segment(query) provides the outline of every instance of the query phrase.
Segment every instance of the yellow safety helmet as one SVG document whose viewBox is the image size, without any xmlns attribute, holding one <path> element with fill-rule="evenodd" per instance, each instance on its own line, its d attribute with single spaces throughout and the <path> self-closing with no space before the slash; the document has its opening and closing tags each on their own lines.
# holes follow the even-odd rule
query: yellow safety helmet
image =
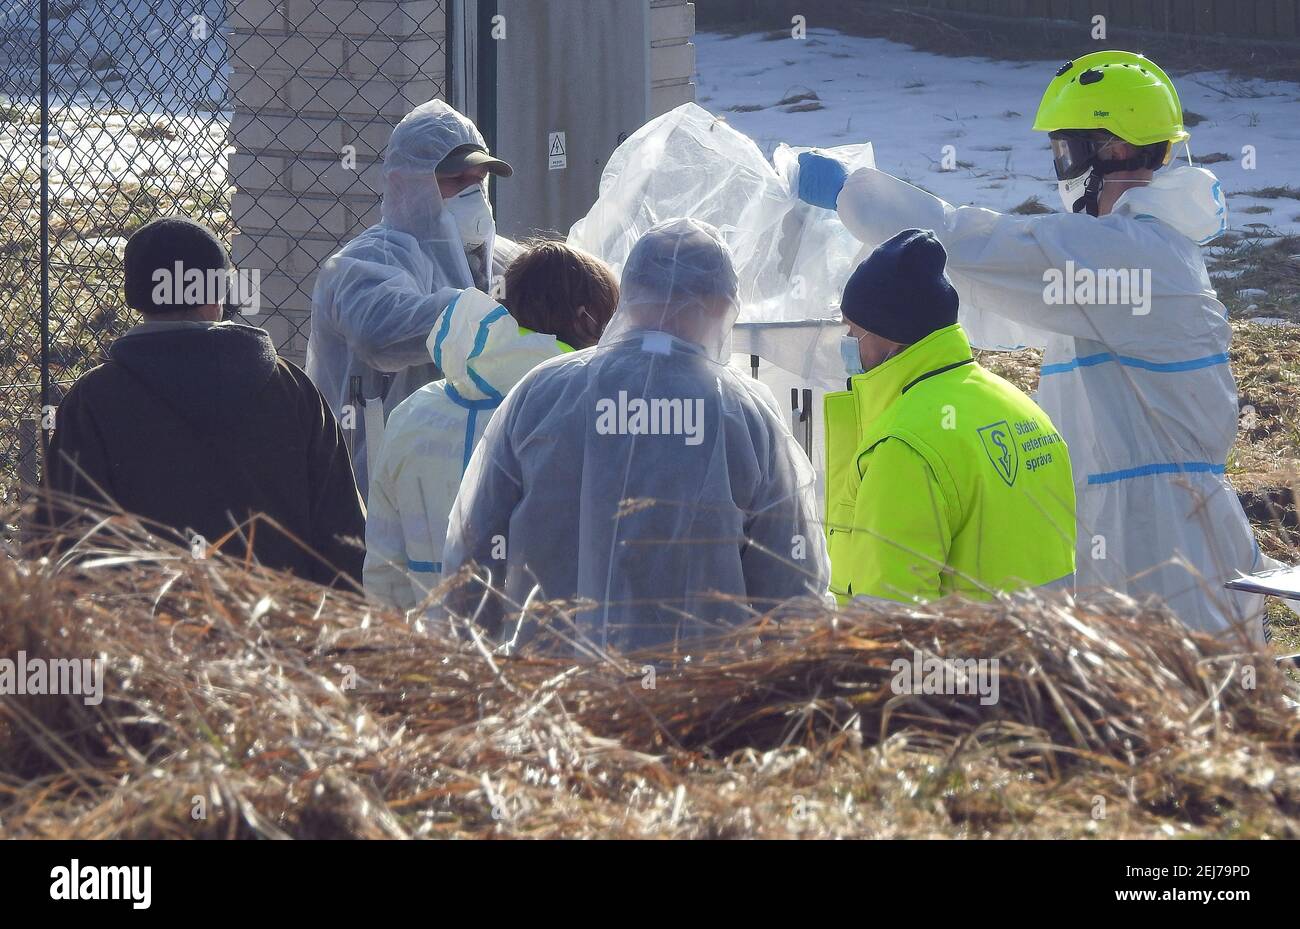
<svg viewBox="0 0 1300 929">
<path fill-rule="evenodd" d="M 1135 146 L 1145 146 L 1163 142 L 1174 144 L 1188 140 L 1189 136 L 1183 124 L 1183 113 L 1177 91 L 1167 74 L 1153 62 L 1141 55 L 1126 51 L 1110 50 L 1091 53 L 1063 65 L 1049 84 L 1039 105 L 1033 128 L 1040 131 L 1075 130 L 1105 130 Z"/>
</svg>

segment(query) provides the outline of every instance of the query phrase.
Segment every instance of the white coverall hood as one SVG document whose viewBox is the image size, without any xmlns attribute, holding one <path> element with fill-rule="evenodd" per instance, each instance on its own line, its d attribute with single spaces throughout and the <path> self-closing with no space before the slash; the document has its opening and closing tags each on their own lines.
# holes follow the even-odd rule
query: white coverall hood
<svg viewBox="0 0 1300 929">
<path fill-rule="evenodd" d="M 825 594 L 829 577 L 824 535 L 817 517 L 813 470 L 765 386 L 720 361 L 735 317 L 735 277 L 728 252 L 711 226 L 678 220 L 655 226 L 633 247 L 623 274 L 621 303 L 598 346 L 541 364 L 518 384 L 495 415 L 470 464 L 451 515 L 445 554 L 446 574 L 474 562 L 499 594 L 480 615 L 507 640 L 525 641 L 534 630 L 518 624 L 519 605 L 530 599 L 589 600 L 575 611 L 580 653 L 593 654 L 611 646 L 623 651 L 691 639 L 758 614 L 793 596 Z"/>
<path fill-rule="evenodd" d="M 477 289 L 466 290 L 448 307 L 428 343 L 429 350 L 446 377 L 418 389 L 392 412 L 373 474 L 367 520 L 364 583 L 369 596 L 407 611 L 419 604 L 442 579 L 442 550 L 452 503 L 471 455 L 500 401 L 530 369 L 566 350 L 553 335 L 523 331 L 505 308 Z"/>
<path fill-rule="evenodd" d="M 441 101 L 434 100 L 413 109 L 394 129 L 383 161 L 384 190 L 380 222 L 353 238 L 323 264 L 313 292 L 311 329 L 307 354 L 307 372 L 326 397 L 352 439 L 354 469 L 363 496 L 368 494 L 366 419 L 352 398 L 352 378 L 360 376 L 362 396 L 367 400 L 381 396 L 383 375 L 393 377 L 381 407 L 385 417 L 413 391 L 438 375 L 425 347 L 443 309 L 464 288 L 491 289 L 491 278 L 504 272 L 505 261 L 518 250 L 513 244 L 490 233 L 484 248 L 475 251 L 472 266 L 452 215 L 445 209 L 436 180 L 436 167 L 454 148 L 467 143 L 483 144 L 483 139 L 471 121 Z"/>
<path fill-rule="evenodd" d="M 1122 195 L 1112 213 L 1099 219 L 1084 214 L 1006 215 L 975 207 L 956 207 L 883 172 L 866 168 L 850 176 L 839 196 L 837 211 L 848 228 L 870 248 L 911 225 L 934 229 L 948 252 L 947 270 L 961 298 L 961 321 L 987 333 L 1002 321 L 1045 349 L 1037 399 L 1069 444 L 1077 488 L 1078 512 L 1077 585 L 1080 592 L 1105 587 L 1132 594 L 1157 593 L 1190 628 L 1217 633 L 1238 622 L 1258 639 L 1262 597 L 1223 590 L 1225 580 L 1269 567 L 1224 470 L 1238 423 L 1237 393 L 1228 358 L 1231 333 L 1223 305 L 1217 300 L 1197 244 L 1227 221 L 1221 192 L 1210 171 L 1180 167 Z"/>
<path fill-rule="evenodd" d="M 485 145 L 482 135 L 471 121 L 442 101 L 433 100 L 419 106 L 406 115 L 394 129 L 385 153 L 383 170 L 384 186 L 381 213 L 383 223 L 423 241 L 443 241 L 449 230 L 440 222 L 445 210 L 436 177 L 436 166 L 454 149 L 465 144 Z"/>
<path fill-rule="evenodd" d="M 1194 242 L 1204 246 L 1227 230 L 1228 211 L 1220 183 L 1213 173 L 1203 168 L 1186 164 L 1157 173 L 1150 184 L 1129 188 L 1117 201 L 1111 213 L 1130 216 L 1136 219 L 1154 218 L 1166 223 Z"/>
<path fill-rule="evenodd" d="M 739 314 L 738 283 L 730 251 L 714 226 L 688 219 L 674 219 L 653 226 L 633 246 L 621 275 L 619 304 L 599 342 L 607 346 L 628 338 L 631 333 L 651 331 L 667 334 L 702 347 L 707 357 L 720 362 L 728 357 L 731 331 Z"/>
<path fill-rule="evenodd" d="M 499 403 L 511 387 L 536 365 L 563 351 L 556 336 L 522 330 L 506 308 L 482 292 L 472 289 L 464 292 L 449 306 L 427 343 L 430 355 L 448 383 L 460 397 L 470 401 L 490 400 Z"/>
</svg>

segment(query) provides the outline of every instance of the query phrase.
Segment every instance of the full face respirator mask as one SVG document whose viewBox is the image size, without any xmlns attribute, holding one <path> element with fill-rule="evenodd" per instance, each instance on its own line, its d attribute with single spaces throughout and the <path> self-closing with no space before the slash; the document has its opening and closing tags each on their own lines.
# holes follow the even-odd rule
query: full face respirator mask
<svg viewBox="0 0 1300 929">
<path fill-rule="evenodd" d="M 1111 160 L 1104 159 L 1100 156 L 1105 149 L 1123 140 L 1103 130 L 1060 130 L 1049 133 L 1061 202 L 1068 212 L 1085 212 L 1095 217 L 1099 214 L 1100 194 L 1107 175 L 1127 171 L 1158 168 L 1169 161 L 1173 146 L 1168 142 L 1138 147 L 1136 154 L 1128 158 Z"/>
</svg>

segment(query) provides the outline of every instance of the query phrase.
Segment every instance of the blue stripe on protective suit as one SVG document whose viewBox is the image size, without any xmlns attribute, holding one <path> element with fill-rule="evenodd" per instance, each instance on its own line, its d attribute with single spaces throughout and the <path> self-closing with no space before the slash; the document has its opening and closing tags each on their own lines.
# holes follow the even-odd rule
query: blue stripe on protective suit
<svg viewBox="0 0 1300 929">
<path fill-rule="evenodd" d="M 1223 474 L 1226 470 L 1225 465 L 1218 465 L 1208 462 L 1166 462 L 1088 475 L 1087 480 L 1088 485 L 1107 484 L 1139 477 L 1161 474 L 1180 473 L 1204 473 Z"/>
<path fill-rule="evenodd" d="M 442 366 L 442 346 L 449 332 L 452 315 L 461 295 L 457 295 L 443 312 L 439 329 L 432 355 L 435 364 L 441 372 Z"/>
<path fill-rule="evenodd" d="M 508 314 L 504 306 L 500 306 L 488 314 L 481 320 L 474 344 L 467 360 L 467 374 L 478 388 L 489 398 L 499 404 L 504 396 L 476 372 L 470 363 L 482 353 L 486 345 L 490 326 L 499 319 Z"/>
<path fill-rule="evenodd" d="M 1153 362 L 1127 356 L 1120 356 L 1107 352 L 1078 357 L 1067 362 L 1044 365 L 1041 370 L 1041 375 L 1046 376 L 1067 373 L 1078 368 L 1089 367 L 1115 361 L 1124 366 L 1161 373 L 1172 373 L 1188 371 L 1219 365 L 1226 365 L 1229 360 L 1227 353 L 1220 353 L 1199 358 L 1173 362 Z"/>
<path fill-rule="evenodd" d="M 1227 228 L 1227 214 L 1226 203 L 1223 196 L 1221 182 L 1216 180 L 1212 189 L 1212 194 L 1217 205 L 1216 215 L 1219 219 L 1219 229 L 1214 233 L 1207 236 L 1199 241 L 1198 245 L 1206 245 L 1225 232 Z"/>
<path fill-rule="evenodd" d="M 464 437 L 462 467 L 462 479 L 467 471 L 469 462 L 473 452 L 478 410 L 472 409 L 468 411 Z"/>
<path fill-rule="evenodd" d="M 467 469 L 473 450 L 477 416 L 478 412 L 495 410 L 500 404 L 501 400 L 499 393 L 496 399 L 490 397 L 479 400 L 469 400 L 462 396 L 449 381 L 443 381 L 446 396 L 455 403 L 468 411 L 464 439 L 462 469 L 462 477 Z"/>
<path fill-rule="evenodd" d="M 421 573 L 442 573 L 442 562 L 419 561 L 408 559 L 407 564 L 408 569 L 414 572 Z"/>
<path fill-rule="evenodd" d="M 501 401 L 497 399 L 488 398 L 477 400 L 470 400 L 461 395 L 450 382 L 443 382 L 445 392 L 448 398 L 464 409 L 481 411 L 486 410 L 492 410 L 498 407 Z"/>
<path fill-rule="evenodd" d="M 492 324 L 507 314 L 505 307 L 499 306 L 481 319 L 471 351 L 467 358 L 466 372 L 473 382 L 487 396 L 483 400 L 469 401 L 459 394 L 449 381 L 445 382 L 445 390 L 449 398 L 468 411 L 463 442 L 462 477 L 467 470 L 473 452 L 478 411 L 495 409 L 503 401 L 503 395 L 476 372 L 470 363 L 484 351 Z"/>
</svg>

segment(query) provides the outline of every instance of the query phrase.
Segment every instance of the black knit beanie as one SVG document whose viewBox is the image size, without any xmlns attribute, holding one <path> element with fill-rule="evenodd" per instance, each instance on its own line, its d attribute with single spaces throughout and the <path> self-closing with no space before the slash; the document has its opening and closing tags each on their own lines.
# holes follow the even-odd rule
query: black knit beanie
<svg viewBox="0 0 1300 929">
<path fill-rule="evenodd" d="M 145 314 L 166 312 L 200 307 L 212 303 L 224 303 L 227 299 L 227 291 L 211 286 L 216 276 L 209 272 L 229 270 L 230 264 L 226 250 L 210 228 L 184 217 L 174 216 L 151 221 L 134 232 L 127 241 L 124 254 L 124 291 L 127 305 Z"/>
<path fill-rule="evenodd" d="M 909 345 L 957 322 L 959 302 L 958 296 L 945 272 L 946 251 L 931 230 L 908 229 L 901 232 L 874 250 L 854 271 L 844 289 L 840 306 L 843 316 L 867 331 L 900 344 Z"/>
</svg>

